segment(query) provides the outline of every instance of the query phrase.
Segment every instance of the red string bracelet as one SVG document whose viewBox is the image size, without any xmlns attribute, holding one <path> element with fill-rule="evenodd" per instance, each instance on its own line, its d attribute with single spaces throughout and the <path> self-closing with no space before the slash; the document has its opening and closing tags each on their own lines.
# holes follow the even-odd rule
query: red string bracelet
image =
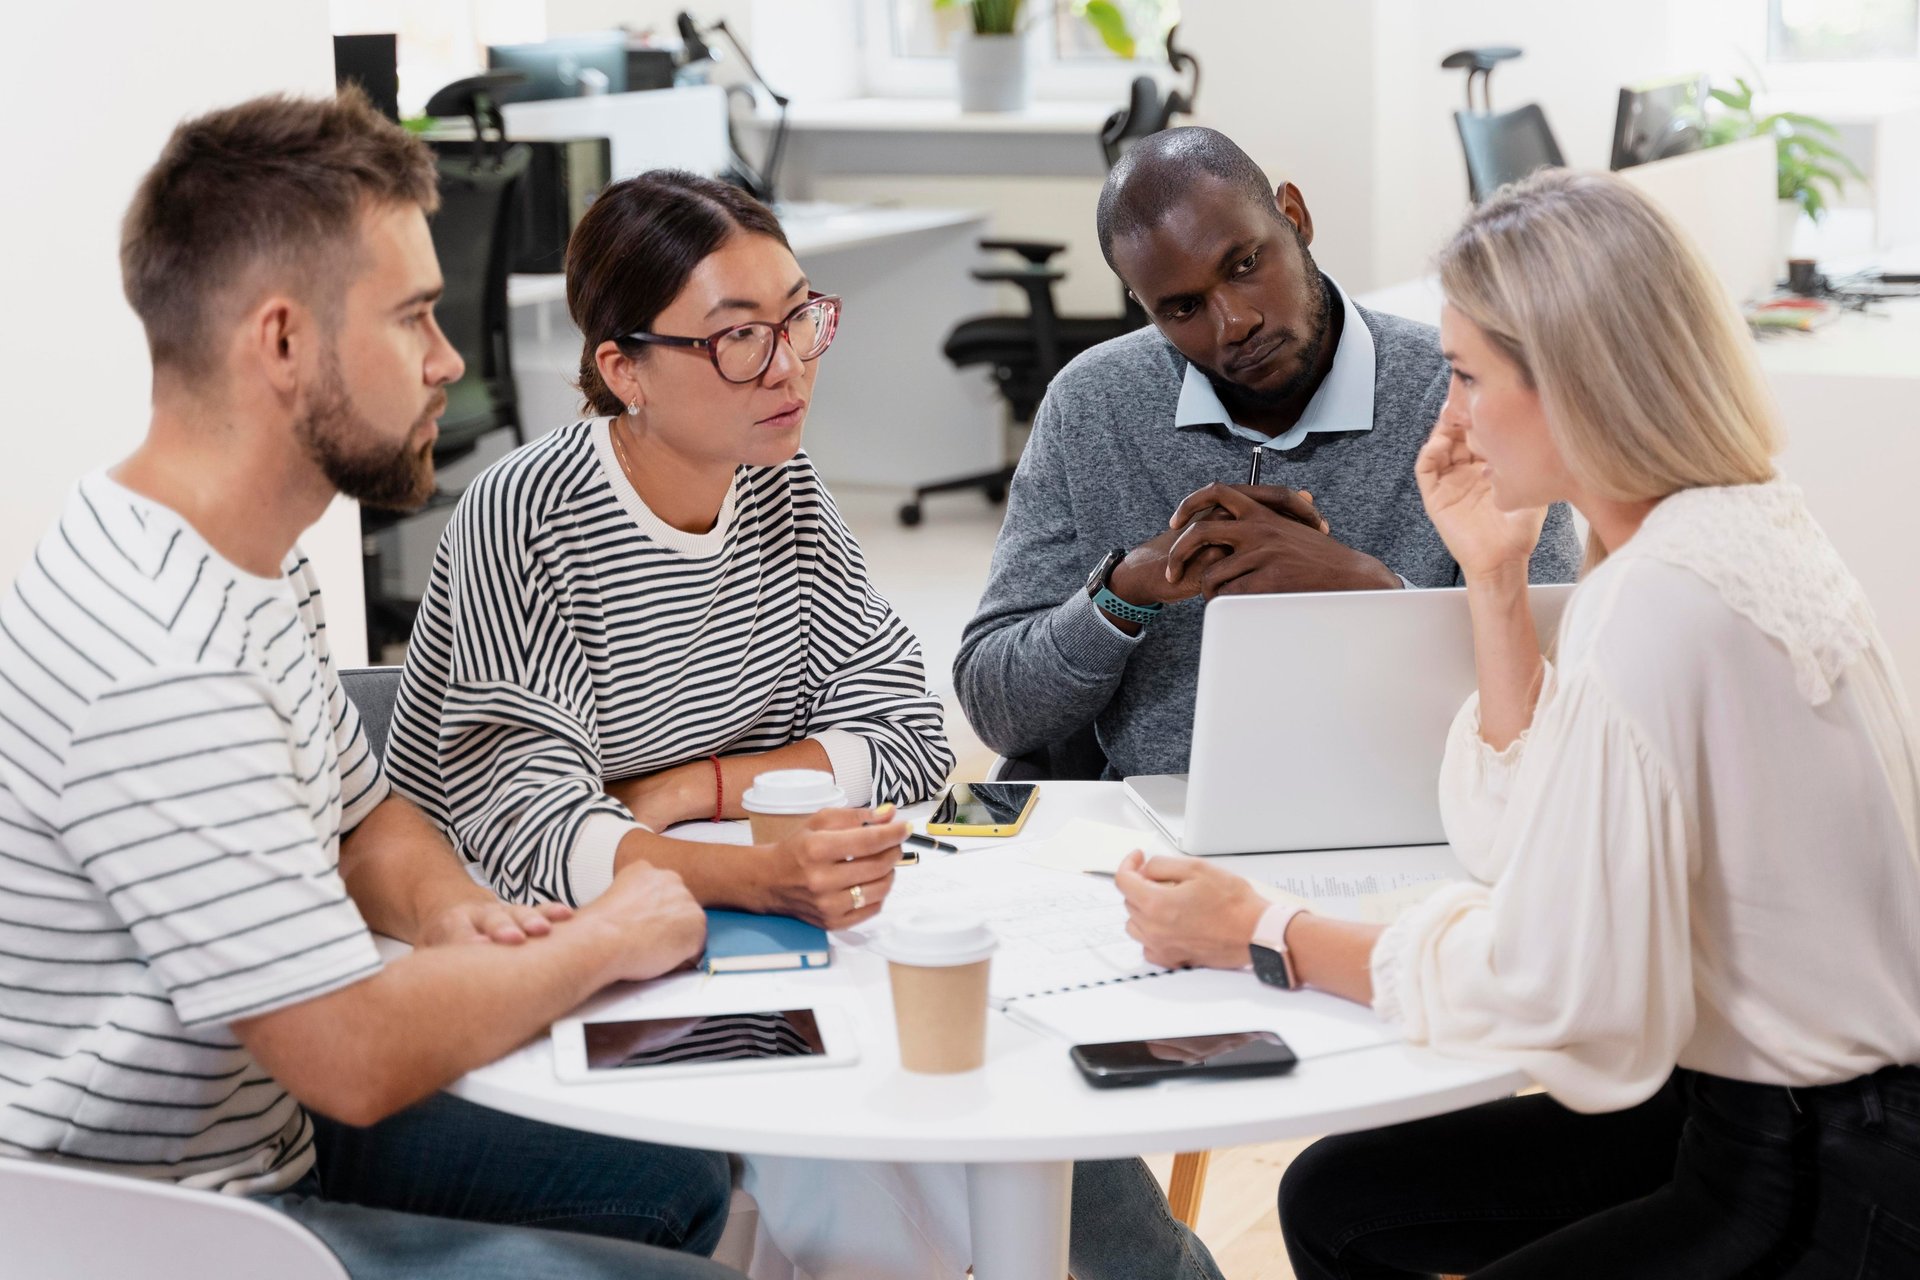
<svg viewBox="0 0 1920 1280">
<path fill-rule="evenodd" d="M 718 823 L 724 821 L 724 776 L 720 760 L 717 754 L 709 757 L 714 766 L 716 795 L 715 808 L 711 822 Z"/>
</svg>

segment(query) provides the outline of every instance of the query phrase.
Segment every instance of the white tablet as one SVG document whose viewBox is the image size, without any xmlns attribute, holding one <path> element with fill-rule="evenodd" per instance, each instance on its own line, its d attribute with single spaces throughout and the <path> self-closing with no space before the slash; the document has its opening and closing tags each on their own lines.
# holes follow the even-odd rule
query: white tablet
<svg viewBox="0 0 1920 1280">
<path fill-rule="evenodd" d="M 830 1006 L 780 1009 L 687 1013 L 641 1018 L 619 1017 L 563 1019 L 552 1030 L 557 1076 L 567 1083 L 628 1081 L 850 1065 L 858 1060 L 857 1044 L 844 1011 Z"/>
</svg>

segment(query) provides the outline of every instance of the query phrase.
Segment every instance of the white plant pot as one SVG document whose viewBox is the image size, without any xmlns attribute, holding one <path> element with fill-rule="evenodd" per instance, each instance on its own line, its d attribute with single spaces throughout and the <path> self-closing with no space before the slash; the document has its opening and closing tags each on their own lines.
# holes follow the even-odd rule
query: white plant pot
<svg viewBox="0 0 1920 1280">
<path fill-rule="evenodd" d="M 1786 264 L 1794 255 L 1794 245 L 1799 224 L 1804 214 L 1798 202 L 1790 199 L 1777 201 L 1777 247 L 1776 268 L 1779 278 L 1785 278 L 1787 271 Z"/>
<path fill-rule="evenodd" d="M 966 34 L 958 41 L 955 55 L 960 107 L 963 112 L 1016 112 L 1027 108 L 1030 93 L 1025 38 L 1020 35 L 988 35 Z"/>
</svg>

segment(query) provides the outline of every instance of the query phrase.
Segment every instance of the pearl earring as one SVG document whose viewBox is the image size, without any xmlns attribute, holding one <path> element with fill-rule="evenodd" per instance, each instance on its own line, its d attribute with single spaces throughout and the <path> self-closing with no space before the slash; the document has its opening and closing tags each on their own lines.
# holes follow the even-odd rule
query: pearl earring
<svg viewBox="0 0 1920 1280">
<path fill-rule="evenodd" d="M 627 414 L 630 416 L 638 416 L 640 410 L 637 402 L 630 402 L 627 407 Z"/>
</svg>

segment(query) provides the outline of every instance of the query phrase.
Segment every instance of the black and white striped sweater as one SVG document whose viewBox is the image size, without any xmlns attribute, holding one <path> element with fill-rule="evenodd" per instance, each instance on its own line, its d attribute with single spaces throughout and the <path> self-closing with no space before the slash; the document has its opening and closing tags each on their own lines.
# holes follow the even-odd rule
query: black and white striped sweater
<svg viewBox="0 0 1920 1280">
<path fill-rule="evenodd" d="M 394 786 L 420 804 L 509 900 L 588 902 L 610 883 L 616 845 L 634 827 L 629 812 L 603 790 L 607 782 L 652 773 L 707 756 L 768 750 L 808 738 L 821 742 L 851 803 L 912 802 L 932 793 L 952 767 L 939 701 L 928 692 L 919 643 L 869 582 L 861 552 L 804 452 L 780 467 L 739 469 L 713 530 L 696 536 L 672 528 L 647 509 L 617 464 L 604 418 L 559 429 L 489 468 L 466 491 L 440 543 L 408 654 L 386 765 Z"/>
</svg>

